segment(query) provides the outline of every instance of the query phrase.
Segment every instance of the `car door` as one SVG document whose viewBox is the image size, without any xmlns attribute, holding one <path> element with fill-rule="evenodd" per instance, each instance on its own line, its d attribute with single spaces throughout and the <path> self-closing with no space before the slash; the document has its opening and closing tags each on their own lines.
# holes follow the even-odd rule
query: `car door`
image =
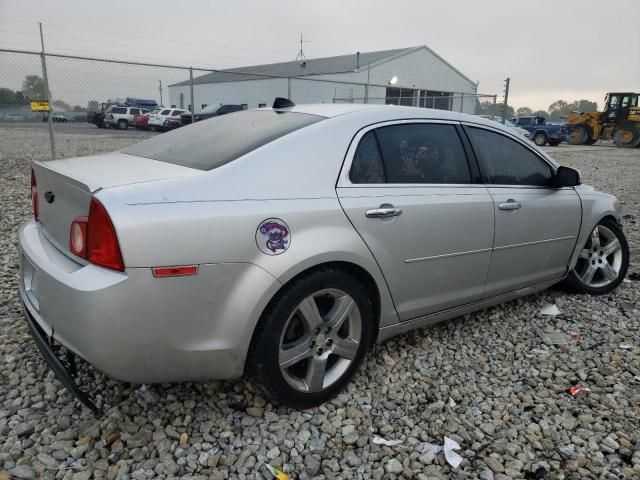
<svg viewBox="0 0 640 480">
<path fill-rule="evenodd" d="M 552 188 L 551 184 L 554 170 L 551 164 L 526 143 L 492 128 L 467 125 L 465 129 L 469 136 L 482 174 L 494 203 L 495 221 L 495 233 L 492 256 L 486 286 L 486 297 L 561 278 L 565 273 L 577 239 L 581 221 L 581 201 L 573 188 Z"/>
<path fill-rule="evenodd" d="M 364 129 L 355 138 L 349 150 L 338 184 L 337 193 L 342 207 L 380 266 L 388 285 L 401 320 L 406 320 L 482 299 L 484 284 L 489 265 L 493 235 L 493 204 L 485 185 L 474 183 L 474 167 L 469 165 L 456 123 L 404 121 Z"/>
</svg>

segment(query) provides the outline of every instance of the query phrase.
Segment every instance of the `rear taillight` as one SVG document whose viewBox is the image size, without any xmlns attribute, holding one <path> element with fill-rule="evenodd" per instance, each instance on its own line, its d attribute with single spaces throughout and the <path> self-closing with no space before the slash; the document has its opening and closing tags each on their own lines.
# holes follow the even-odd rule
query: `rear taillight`
<svg viewBox="0 0 640 480">
<path fill-rule="evenodd" d="M 31 173 L 31 196 L 33 212 L 34 217 L 37 222 L 39 218 L 38 199 L 37 192 L 37 188 L 35 174 L 34 170 L 32 168 Z"/>
<path fill-rule="evenodd" d="M 124 271 L 124 265 L 115 230 L 109 216 L 104 207 L 96 198 L 92 198 L 88 217 L 77 217 L 72 223 L 70 233 L 70 249 L 73 254 L 86 259 L 93 264 L 118 271 Z"/>
</svg>

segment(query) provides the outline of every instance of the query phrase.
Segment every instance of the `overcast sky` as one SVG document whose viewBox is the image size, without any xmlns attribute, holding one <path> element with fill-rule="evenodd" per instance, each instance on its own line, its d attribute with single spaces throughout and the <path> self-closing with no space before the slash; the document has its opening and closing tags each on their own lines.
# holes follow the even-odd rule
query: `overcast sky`
<svg viewBox="0 0 640 480">
<path fill-rule="evenodd" d="M 81 55 L 129 59 L 220 68 L 291 60 L 295 59 L 300 32 L 312 42 L 303 45 L 307 58 L 404 47 L 426 44 L 472 79 L 479 82 L 479 92 L 502 95 L 504 77 L 511 77 L 510 105 L 545 109 L 556 99 L 574 100 L 584 98 L 600 102 L 607 91 L 640 91 L 640 0 L 523 1 L 513 0 L 456 0 L 438 1 L 416 0 L 375 1 L 323 0 L 221 0 L 217 1 L 119 0 L 0 0 L 0 48 L 31 49 L 40 47 L 35 22 L 44 22 L 47 50 Z"/>
</svg>

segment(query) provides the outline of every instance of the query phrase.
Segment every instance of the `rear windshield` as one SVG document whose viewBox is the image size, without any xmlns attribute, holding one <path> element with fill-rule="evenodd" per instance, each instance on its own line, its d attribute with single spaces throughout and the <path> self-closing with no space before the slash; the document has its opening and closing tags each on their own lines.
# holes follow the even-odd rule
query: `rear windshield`
<svg viewBox="0 0 640 480">
<path fill-rule="evenodd" d="M 268 110 L 249 110 L 216 117 L 156 136 L 122 150 L 123 153 L 202 170 L 211 170 L 234 160 L 280 137 L 324 119 L 326 117 L 292 112 L 279 112 Z"/>
</svg>

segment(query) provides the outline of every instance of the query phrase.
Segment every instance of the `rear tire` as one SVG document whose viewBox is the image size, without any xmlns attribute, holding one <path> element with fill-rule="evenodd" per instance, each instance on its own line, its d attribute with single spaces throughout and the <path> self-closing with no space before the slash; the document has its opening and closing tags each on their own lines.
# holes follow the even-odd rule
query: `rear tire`
<svg viewBox="0 0 640 480">
<path fill-rule="evenodd" d="M 624 148 L 633 148 L 640 145 L 640 133 L 636 127 L 632 126 L 624 126 L 614 132 L 614 142 L 616 146 Z"/>
<path fill-rule="evenodd" d="M 543 133 L 537 133 L 534 135 L 534 139 L 533 139 L 535 144 L 540 147 L 544 146 L 548 142 L 547 135 Z"/>
<path fill-rule="evenodd" d="M 592 295 L 600 295 L 610 293 L 620 284 L 625 277 L 629 266 L 629 246 L 624 232 L 619 224 L 610 219 L 603 219 L 594 229 L 582 248 L 578 261 L 562 284 L 566 289 L 575 293 L 584 293 Z"/>
<path fill-rule="evenodd" d="M 254 332 L 247 360 L 246 372 L 266 394 L 276 403 L 298 408 L 308 408 L 319 405 L 336 395 L 348 384 L 360 365 L 369 347 L 375 324 L 372 303 L 361 283 L 345 271 L 334 267 L 325 267 L 294 280 L 276 295 L 264 312 Z"/>
</svg>

